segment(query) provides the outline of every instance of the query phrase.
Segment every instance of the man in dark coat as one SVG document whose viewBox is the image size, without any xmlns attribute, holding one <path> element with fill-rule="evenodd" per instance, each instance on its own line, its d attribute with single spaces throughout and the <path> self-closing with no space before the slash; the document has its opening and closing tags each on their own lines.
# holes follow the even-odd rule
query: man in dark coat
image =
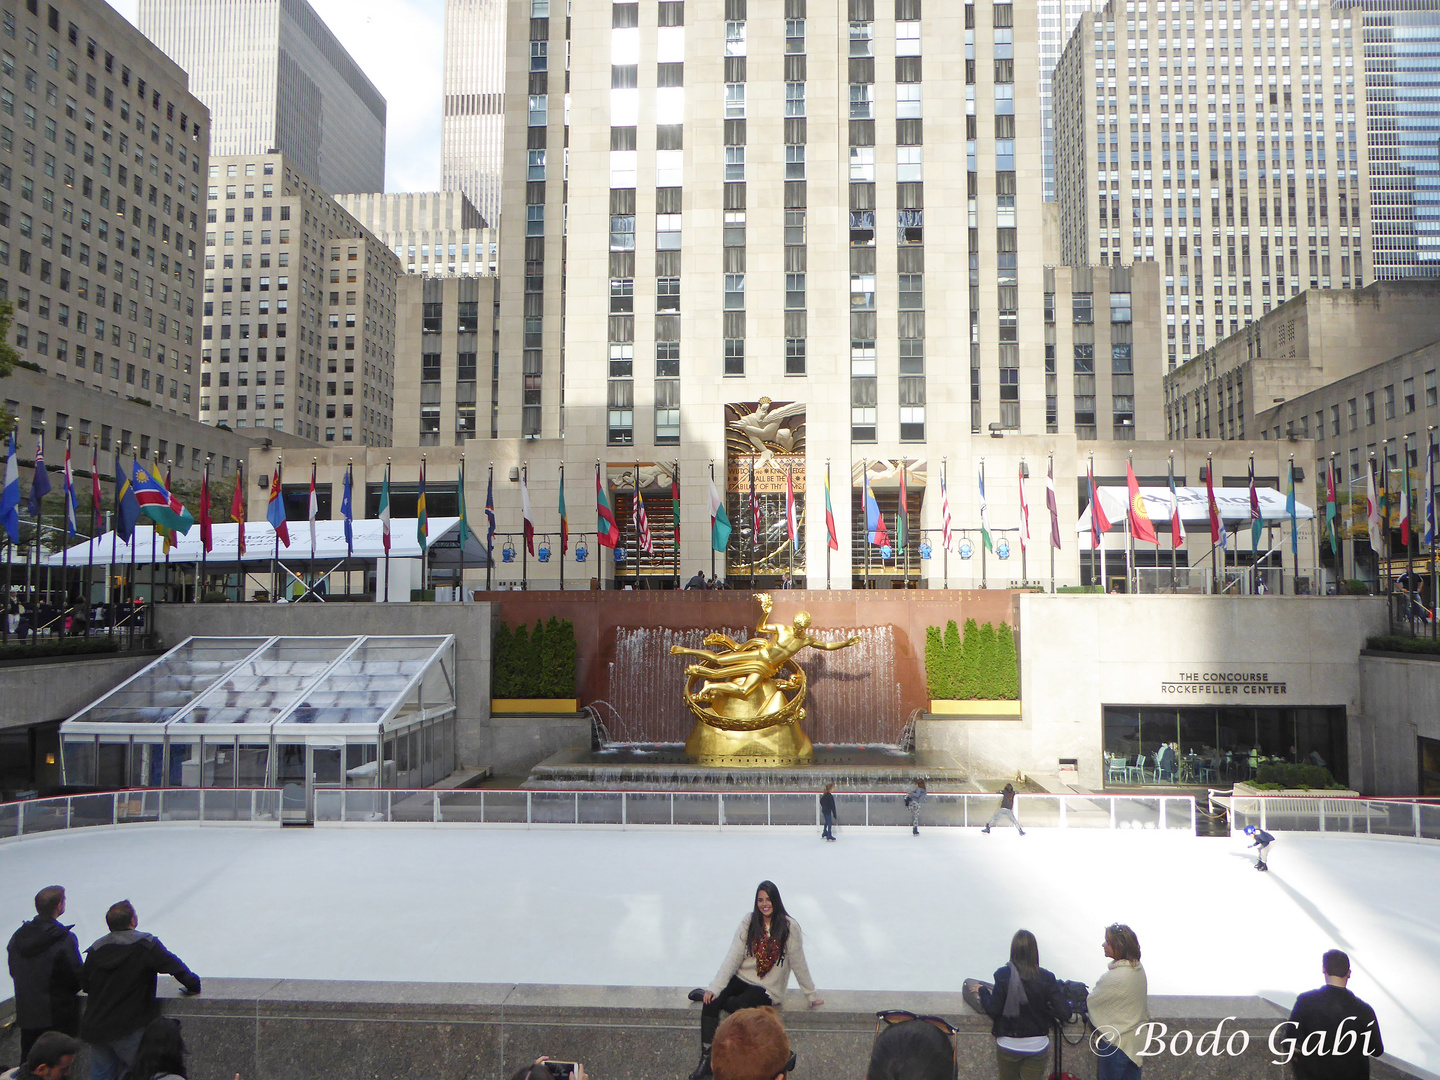
<svg viewBox="0 0 1440 1080">
<path fill-rule="evenodd" d="M 80 1035 L 92 1048 L 91 1080 L 117 1080 L 131 1067 L 145 1026 L 161 1013 L 156 998 L 157 974 L 173 975 L 188 994 L 200 993 L 201 980 L 154 936 L 136 930 L 138 921 L 134 908 L 128 900 L 116 903 L 107 911 L 106 922 L 111 932 L 87 948 L 80 983 L 89 996 Z"/>
<path fill-rule="evenodd" d="M 1294 1038 L 1296 1051 L 1292 1064 L 1295 1080 L 1368 1080 L 1370 1073 L 1370 1057 L 1380 1057 L 1384 1050 L 1375 1010 L 1346 988 L 1351 970 L 1348 955 L 1339 949 L 1324 953 L 1322 964 L 1326 986 L 1299 995 L 1289 1018 L 1294 1027 L 1286 1036 Z"/>
<path fill-rule="evenodd" d="M 7 944 L 9 971 L 15 986 L 16 1023 L 21 1032 L 21 1061 L 25 1060 L 36 1040 L 47 1030 L 55 1030 L 71 1036 L 77 1034 L 80 1016 L 79 1000 L 81 961 L 77 940 L 70 927 L 57 921 L 65 911 L 65 892 L 62 886 L 49 886 L 37 893 L 35 899 L 36 917 L 21 925 Z"/>
</svg>

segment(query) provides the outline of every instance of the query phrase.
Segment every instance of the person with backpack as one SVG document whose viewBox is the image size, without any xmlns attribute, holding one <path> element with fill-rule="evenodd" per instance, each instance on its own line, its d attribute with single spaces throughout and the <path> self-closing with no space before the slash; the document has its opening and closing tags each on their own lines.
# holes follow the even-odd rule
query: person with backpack
<svg viewBox="0 0 1440 1080">
<path fill-rule="evenodd" d="M 1012 938 L 1009 963 L 995 972 L 993 988 L 976 980 L 965 980 L 964 989 L 969 995 L 977 992 L 983 1012 L 992 1018 L 992 1034 L 995 1039 L 999 1080 L 1044 1080 L 1049 1074 L 1051 1028 L 1069 1017 L 1070 1009 L 1061 986 L 1054 974 L 1039 965 L 1037 940 L 1031 932 L 1021 929 Z"/>
<path fill-rule="evenodd" d="M 982 832 L 988 834 L 994 826 L 1008 822 L 1016 828 L 1021 836 L 1025 834 L 1014 812 L 1015 790 L 1012 784 L 1007 783 L 1002 790 L 1000 807 L 983 828 Z"/>
<path fill-rule="evenodd" d="M 1109 961 L 1108 968 L 1089 993 L 1087 1003 L 1089 1018 L 1095 1029 L 1092 1045 L 1097 1058 L 1097 1080 L 1141 1080 L 1140 1051 L 1143 1045 L 1138 1030 L 1151 1020 L 1148 1011 L 1148 981 L 1140 960 L 1141 952 L 1137 937 L 1130 927 L 1118 923 L 1106 928 L 1102 950 Z"/>
</svg>

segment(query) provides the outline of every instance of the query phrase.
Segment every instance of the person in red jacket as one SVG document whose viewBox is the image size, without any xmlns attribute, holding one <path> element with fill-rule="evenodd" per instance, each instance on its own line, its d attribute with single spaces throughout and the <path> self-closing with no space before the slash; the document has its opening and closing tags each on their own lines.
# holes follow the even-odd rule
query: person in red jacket
<svg viewBox="0 0 1440 1080">
<path fill-rule="evenodd" d="M 176 978 L 188 994 L 200 994 L 201 980 L 154 936 L 137 930 L 138 920 L 133 906 L 127 899 L 110 906 L 105 919 L 111 932 L 88 947 L 81 975 L 81 986 L 89 996 L 80 1032 L 81 1038 L 92 1046 L 91 1080 L 119 1080 L 132 1064 L 146 1025 L 161 1013 L 156 998 L 157 975 L 164 973 Z"/>
</svg>

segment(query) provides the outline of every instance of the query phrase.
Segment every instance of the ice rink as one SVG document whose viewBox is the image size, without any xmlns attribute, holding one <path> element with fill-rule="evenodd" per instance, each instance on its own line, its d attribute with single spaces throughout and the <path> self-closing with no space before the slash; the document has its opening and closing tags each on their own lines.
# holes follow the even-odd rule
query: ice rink
<svg viewBox="0 0 1440 1080">
<path fill-rule="evenodd" d="M 1102 928 L 1119 920 L 1137 929 L 1152 994 L 1264 995 L 1288 1006 L 1295 993 L 1321 984 L 1320 955 L 1331 946 L 1348 950 L 1356 971 L 1350 987 L 1378 1010 L 1387 1051 L 1436 1073 L 1440 1063 L 1440 844 L 1282 833 L 1272 849 L 1270 873 L 1257 873 L 1242 841 L 1127 831 L 1003 830 L 987 837 L 974 830 L 843 829 L 833 845 L 806 829 L 506 829 L 451 825 L 438 828 L 391 826 L 301 829 L 154 826 L 90 829 L 0 845 L 0 926 L 12 927 L 33 914 L 31 895 L 45 884 L 64 883 L 82 949 L 104 932 L 103 912 L 111 902 L 128 896 L 138 907 L 141 922 L 204 976 L 693 986 L 709 982 L 760 879 L 773 878 L 804 932 L 806 952 L 819 989 L 956 990 L 965 976 L 986 976 L 1004 961 L 1012 932 L 1023 925 L 1037 934 L 1045 967 L 1091 984 L 1103 972 Z"/>
</svg>

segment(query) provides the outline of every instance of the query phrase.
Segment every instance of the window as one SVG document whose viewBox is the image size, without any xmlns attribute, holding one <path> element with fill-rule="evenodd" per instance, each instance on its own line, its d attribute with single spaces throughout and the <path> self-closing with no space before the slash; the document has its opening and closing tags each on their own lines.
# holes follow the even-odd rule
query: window
<svg viewBox="0 0 1440 1080">
<path fill-rule="evenodd" d="M 626 380 L 611 380 L 608 384 L 608 401 L 607 444 L 612 445 L 631 445 L 633 441 L 633 382 Z"/>
<path fill-rule="evenodd" d="M 746 53 L 746 21 L 731 20 L 726 22 L 726 35 L 725 56 L 730 57 L 744 57 Z"/>
<path fill-rule="evenodd" d="M 612 379 L 622 378 L 627 380 L 633 376 L 633 344 L 625 343 L 611 343 L 609 347 L 609 357 L 608 376 Z"/>
<path fill-rule="evenodd" d="M 785 53 L 793 55 L 804 54 L 806 50 L 805 40 L 806 36 L 805 19 L 787 19 L 785 26 Z"/>
<path fill-rule="evenodd" d="M 852 376 L 851 390 L 852 418 L 852 441 L 861 442 L 875 442 L 877 433 L 877 380 L 872 377 L 860 378 Z"/>
<path fill-rule="evenodd" d="M 787 273 L 785 277 L 785 308 L 789 310 L 797 310 L 804 309 L 806 305 L 806 273 Z"/>
<path fill-rule="evenodd" d="M 610 284 L 610 310 L 612 314 L 633 312 L 633 295 L 634 287 L 633 278 L 612 278 Z"/>
<path fill-rule="evenodd" d="M 548 41 L 530 41 L 530 72 L 544 72 L 548 70 Z"/>
<path fill-rule="evenodd" d="M 788 338 L 786 342 L 786 360 L 785 375 L 804 375 L 806 371 L 806 341 L 802 338 Z"/>
<path fill-rule="evenodd" d="M 850 146 L 850 182 L 873 182 L 875 178 L 874 155 L 876 150 L 871 146 Z"/>
<path fill-rule="evenodd" d="M 545 232 L 545 208 L 543 204 L 527 204 L 526 236 L 535 237 L 543 236 Z"/>
<path fill-rule="evenodd" d="M 546 149 L 530 149 L 528 154 L 527 181 L 542 181 L 546 179 Z"/>
<path fill-rule="evenodd" d="M 787 144 L 785 149 L 786 159 L 785 179 L 798 181 L 806 179 L 806 167 L 805 154 L 806 148 L 804 144 Z"/>
<path fill-rule="evenodd" d="M 875 311 L 875 275 L 859 275 L 851 274 L 851 311 Z"/>
<path fill-rule="evenodd" d="M 923 274 L 917 273 L 903 273 L 898 275 L 899 283 L 899 310 L 924 310 L 924 300 Z"/>
<path fill-rule="evenodd" d="M 1403 392 L 1404 410 L 1405 414 L 1413 414 L 1416 410 L 1416 404 L 1415 385 L 1413 377 L 1404 379 L 1403 386 Z"/>
<path fill-rule="evenodd" d="M 899 146 L 897 150 L 897 182 L 903 183 L 923 181 L 923 152 L 921 146 Z"/>
<path fill-rule="evenodd" d="M 806 84 L 802 82 L 787 82 L 785 92 L 785 117 L 790 118 L 802 118 L 806 116 Z"/>
<path fill-rule="evenodd" d="M 656 345 L 656 377 L 679 377 L 679 341 L 658 341 Z"/>
<path fill-rule="evenodd" d="M 657 214 L 656 221 L 656 244 L 657 250 L 679 250 L 681 238 L 681 214 Z"/>
<path fill-rule="evenodd" d="M 1384 386 L 1384 418 L 1388 420 L 1395 418 L 1395 389 L 1393 385 Z"/>
<path fill-rule="evenodd" d="M 662 277 L 656 279 L 656 312 L 678 312 L 680 308 L 680 279 L 676 277 Z"/>
<path fill-rule="evenodd" d="M 1110 315 L 1112 323 L 1128 323 L 1132 321 L 1131 294 L 1127 292 L 1121 293 L 1110 293 Z"/>
<path fill-rule="evenodd" d="M 896 46 L 896 56 L 921 56 L 920 39 L 920 22 L 916 20 L 908 20 L 895 22 Z"/>
<path fill-rule="evenodd" d="M 853 58 L 873 57 L 873 24 L 869 22 L 850 22 L 849 39 L 850 43 L 849 56 Z"/>
<path fill-rule="evenodd" d="M 1425 372 L 1424 378 L 1425 398 L 1425 404 L 1427 408 L 1437 406 L 1436 370 L 1432 370 Z"/>
<path fill-rule="evenodd" d="M 728 182 L 745 180 L 746 146 L 725 146 L 725 164 L 724 179 Z"/>
<path fill-rule="evenodd" d="M 1370 392 L 1365 395 L 1365 422 L 1367 426 L 1373 426 L 1376 421 L 1375 398 L 1374 392 Z"/>
<path fill-rule="evenodd" d="M 1358 428 L 1358 406 L 1357 399 L 1351 398 L 1347 403 L 1348 431 L 1355 432 Z"/>
<path fill-rule="evenodd" d="M 548 95 L 529 95 L 528 100 L 528 124 L 533 127 L 546 125 L 548 113 Z"/>
<path fill-rule="evenodd" d="M 800 246 L 806 244 L 806 209 L 786 209 L 785 214 L 785 228 L 784 241 L 787 246 Z"/>
<path fill-rule="evenodd" d="M 745 275 L 742 273 L 724 274 L 724 310 L 731 311 L 743 310 L 745 305 Z"/>
<path fill-rule="evenodd" d="M 655 383 L 655 442 L 672 444 L 680 442 L 680 384 L 678 379 L 657 379 Z"/>
<path fill-rule="evenodd" d="M 726 338 L 724 344 L 724 375 L 729 376 L 743 376 L 745 372 L 745 346 L 744 339 L 736 338 Z"/>
<path fill-rule="evenodd" d="M 742 83 L 725 83 L 725 119 L 744 119 L 746 114 L 746 85 Z"/>
<path fill-rule="evenodd" d="M 635 219 L 633 215 L 612 215 L 610 221 L 610 251 L 615 252 L 633 251 L 635 246 Z"/>
<path fill-rule="evenodd" d="M 850 102 L 849 118 L 853 120 L 860 119 L 874 119 L 874 84 L 864 84 L 852 83 L 849 88 Z"/>
<path fill-rule="evenodd" d="M 897 119 L 919 119 L 922 114 L 922 104 L 921 83 L 902 83 L 896 85 L 896 111 Z"/>
</svg>

